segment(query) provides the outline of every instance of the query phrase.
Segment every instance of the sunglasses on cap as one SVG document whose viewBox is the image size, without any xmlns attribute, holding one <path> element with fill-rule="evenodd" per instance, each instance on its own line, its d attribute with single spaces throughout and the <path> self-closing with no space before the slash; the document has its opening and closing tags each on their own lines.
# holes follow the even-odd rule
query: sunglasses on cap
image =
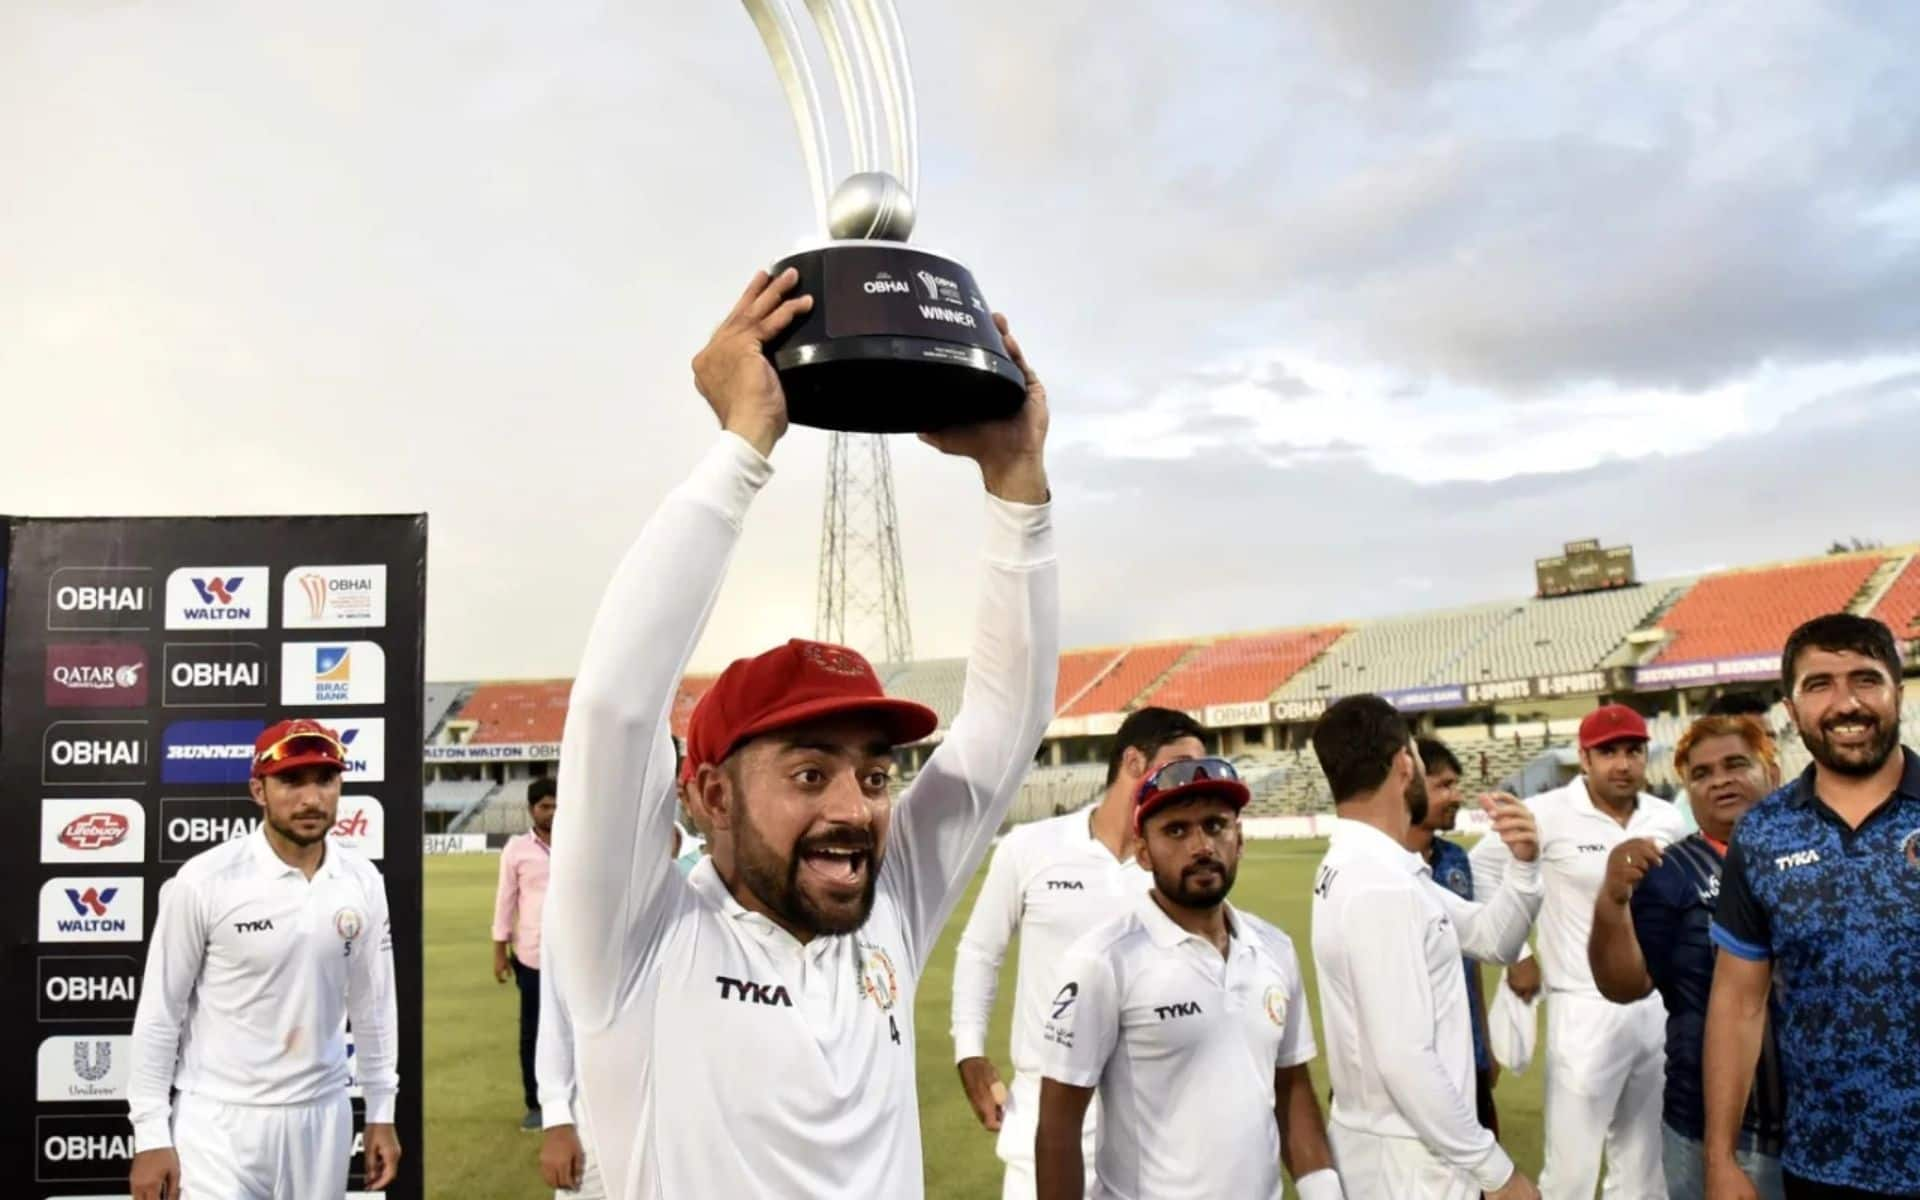
<svg viewBox="0 0 1920 1200">
<path fill-rule="evenodd" d="M 344 760 L 346 755 L 344 744 L 331 735 L 318 731 L 306 730 L 291 733 L 275 742 L 255 756 L 256 766 L 267 766 L 287 759 L 302 751 L 303 745 L 317 743 L 329 749 L 336 759 Z"/>
<path fill-rule="evenodd" d="M 1215 757 L 1176 760 L 1165 764 L 1143 781 L 1138 793 L 1138 799 L 1145 800 L 1158 793 L 1174 790 L 1197 782 L 1218 781 L 1240 782 L 1240 777 L 1231 763 L 1224 759 Z"/>
</svg>

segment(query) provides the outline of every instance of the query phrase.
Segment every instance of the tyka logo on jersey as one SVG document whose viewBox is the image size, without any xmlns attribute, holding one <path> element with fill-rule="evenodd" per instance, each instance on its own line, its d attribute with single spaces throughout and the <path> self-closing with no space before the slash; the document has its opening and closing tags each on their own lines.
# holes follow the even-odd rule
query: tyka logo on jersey
<svg viewBox="0 0 1920 1200">
<path fill-rule="evenodd" d="M 1190 1016 L 1204 1015 L 1199 1002 L 1176 1002 L 1169 1005 L 1155 1006 L 1154 1011 L 1159 1020 L 1164 1021 Z"/>
<path fill-rule="evenodd" d="M 234 922 L 234 928 L 236 932 L 241 934 L 273 931 L 274 927 L 272 919 L 262 919 L 258 920 Z"/>
<path fill-rule="evenodd" d="M 1782 871 L 1804 866 L 1813 865 L 1821 862 L 1819 852 L 1813 848 L 1789 853 L 1775 858 L 1776 869 Z"/>
<path fill-rule="evenodd" d="M 1076 880 L 1046 880 L 1048 890 L 1079 891 L 1085 891 L 1084 882 Z"/>
<path fill-rule="evenodd" d="M 770 1006 L 793 1007 L 792 1001 L 784 985 L 767 985 L 752 981 L 716 975 L 716 980 L 720 985 L 720 997 L 724 1000 L 732 999 L 737 1001 Z"/>
</svg>

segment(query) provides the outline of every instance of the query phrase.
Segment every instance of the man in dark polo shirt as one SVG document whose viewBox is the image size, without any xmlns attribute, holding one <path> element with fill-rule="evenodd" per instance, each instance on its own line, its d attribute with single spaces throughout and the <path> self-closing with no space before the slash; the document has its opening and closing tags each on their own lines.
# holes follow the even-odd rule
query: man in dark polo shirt
<svg viewBox="0 0 1920 1200">
<path fill-rule="evenodd" d="M 1588 944 L 1589 963 L 1600 994 L 1617 1003 L 1634 1003 L 1658 988 L 1666 1008 L 1666 1068 L 1663 1102 L 1663 1164 L 1668 1200 L 1702 1200 L 1705 1194 L 1702 1073 L 1703 1042 L 1716 950 L 1709 931 L 1720 889 L 1723 858 L 1737 822 L 1780 782 L 1773 738 L 1752 716 L 1709 715 L 1693 722 L 1674 748 L 1676 771 L 1686 788 L 1698 831 L 1665 849 L 1645 837 L 1623 841 L 1610 853 Z M 1776 1042 L 1769 1028 L 1740 1133 L 1737 1159 L 1763 1200 L 1783 1200 L 1780 1155 L 1786 1105 Z"/>
<path fill-rule="evenodd" d="M 1757 1194 L 1735 1160 L 1736 1143 L 1766 1025 L 1769 989 L 1774 988 L 1788 1109 L 1783 1162 L 1787 1198 L 1920 1197 L 1920 758 L 1899 743 L 1901 658 L 1892 634 L 1883 623 L 1847 614 L 1831 614 L 1806 623 L 1788 639 L 1782 670 L 1790 711 L 1815 764 L 1749 813 L 1734 830 L 1711 934 L 1720 948 L 1709 1008 L 1705 1058 L 1705 1151 L 1709 1200 L 1744 1200 Z"/>
</svg>

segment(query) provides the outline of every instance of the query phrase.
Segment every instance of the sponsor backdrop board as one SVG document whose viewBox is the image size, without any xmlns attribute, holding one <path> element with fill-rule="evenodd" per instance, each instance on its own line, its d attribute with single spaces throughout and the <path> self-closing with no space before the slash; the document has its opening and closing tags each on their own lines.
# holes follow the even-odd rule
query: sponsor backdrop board
<svg viewBox="0 0 1920 1200">
<path fill-rule="evenodd" d="M 4 945 L 0 952 L 0 1056 L 19 1067 L 0 1080 L 0 1178 L 39 1198 L 124 1194 L 132 1146 L 125 1097 L 131 1029 L 161 885 L 191 856 L 255 830 L 259 815 L 247 792 L 251 745 L 260 730 L 285 716 L 312 716 L 341 731 L 350 758 L 334 838 L 376 862 L 387 880 L 399 996 L 401 1179 L 386 1195 L 416 1200 L 423 1196 L 421 1113 L 421 748 L 425 518 L 405 517 L 0 520 L 0 884 Z M 364 1182 L 356 1157 L 351 1186 Z M 364 1120 L 356 1090 L 356 1130 Z"/>
</svg>

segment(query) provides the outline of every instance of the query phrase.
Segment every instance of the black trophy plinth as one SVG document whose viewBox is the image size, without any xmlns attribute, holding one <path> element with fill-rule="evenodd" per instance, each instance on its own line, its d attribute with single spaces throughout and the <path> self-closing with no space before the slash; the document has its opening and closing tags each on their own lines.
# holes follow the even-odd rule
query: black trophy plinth
<svg viewBox="0 0 1920 1200">
<path fill-rule="evenodd" d="M 766 348 L 785 390 L 791 422 L 838 431 L 885 433 L 923 432 L 1011 415 L 1025 400 L 1024 375 L 1009 358 L 989 309 L 967 269 L 952 260 L 896 242 L 852 241 L 833 243 L 786 257 L 769 268 L 773 276 L 792 266 L 800 277 L 794 294 L 812 294 L 814 305 Z"/>
</svg>

